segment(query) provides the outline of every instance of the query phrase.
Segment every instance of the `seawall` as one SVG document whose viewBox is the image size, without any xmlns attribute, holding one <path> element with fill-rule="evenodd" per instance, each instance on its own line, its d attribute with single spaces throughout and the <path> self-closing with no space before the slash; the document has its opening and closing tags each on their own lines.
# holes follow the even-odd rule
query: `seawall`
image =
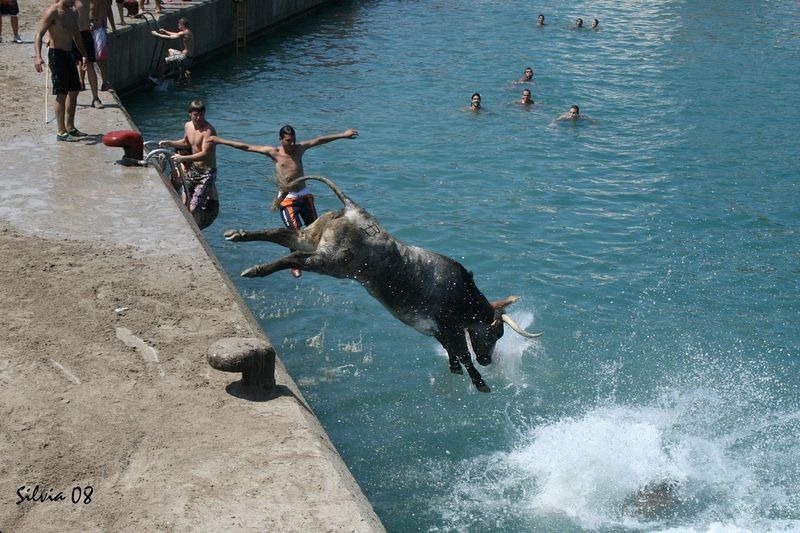
<svg viewBox="0 0 800 533">
<path fill-rule="evenodd" d="M 159 27 L 173 31 L 177 30 L 177 20 L 181 17 L 186 17 L 195 36 L 196 60 L 201 61 L 208 56 L 233 46 L 236 34 L 235 15 L 237 3 L 244 11 L 246 32 L 249 37 L 267 31 L 278 24 L 307 13 L 315 8 L 333 0 L 193 0 L 189 2 L 174 1 L 163 4 L 166 12 L 155 19 Z M 145 20 L 125 26 L 118 26 L 118 32 L 110 34 L 109 78 L 118 92 L 123 93 L 137 88 L 143 85 L 153 66 L 155 52 L 160 51 L 160 44 L 165 42 L 174 48 L 180 47 L 177 40 L 164 41 L 153 37 L 150 32 L 153 28 L 154 17 L 148 15 Z"/>
<path fill-rule="evenodd" d="M 269 341 L 206 245 L 204 239 L 166 183 L 152 168 L 119 166 L 122 150 L 102 145 L 105 132 L 136 128 L 113 93 L 101 92 L 104 109 L 91 108 L 91 93 L 79 92 L 76 125 L 88 135 L 78 143 L 57 142 L 47 75 L 34 72 L 30 42 L 36 20 L 21 19 L 27 45 L 0 44 L 0 106 L 5 111 L 0 118 L 0 244 L 2 284 L 0 290 L 0 501 L 0 531 L 384 531 L 380 521 L 279 359 L 275 365 L 275 387 L 268 391 L 246 390 L 237 375 L 216 371 L 205 362 L 209 347 L 224 337 L 254 337 Z M 226 0 L 164 4 L 167 10 L 213 8 L 231 4 Z M 139 34 L 142 20 L 111 34 L 112 48 L 127 34 Z M 204 45 L 210 54 L 229 43 L 221 31 L 217 42 Z M 147 57 L 150 40 L 139 40 L 139 56 Z M 304 8 L 320 2 L 286 2 Z M 51 2 L 40 0 L 40 10 Z"/>
</svg>

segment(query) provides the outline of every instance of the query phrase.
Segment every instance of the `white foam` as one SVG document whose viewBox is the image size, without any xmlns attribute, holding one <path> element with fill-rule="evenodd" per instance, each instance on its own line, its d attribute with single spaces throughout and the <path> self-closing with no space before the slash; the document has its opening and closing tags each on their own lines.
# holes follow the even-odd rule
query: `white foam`
<svg viewBox="0 0 800 533">
<path fill-rule="evenodd" d="M 532 429 L 528 442 L 508 454 L 509 465 L 536 480 L 537 490 L 526 504 L 537 514 L 563 514 L 583 527 L 595 528 L 619 520 L 612 512 L 647 483 L 664 480 L 684 481 L 687 477 L 678 462 L 672 457 L 664 440 L 664 427 L 671 422 L 667 412 L 610 407 L 597 409 L 578 419 L 566 419 Z"/>
<path fill-rule="evenodd" d="M 528 387 L 524 370 L 525 358 L 533 358 L 541 356 L 544 352 L 544 345 L 542 339 L 530 340 L 514 332 L 510 327 L 505 326 L 505 333 L 497 343 L 493 357 L 493 364 L 491 368 L 493 377 L 500 376 L 506 381 L 507 385 L 523 389 Z M 524 329 L 530 331 L 534 322 L 534 312 L 523 310 L 508 314 Z"/>
<path fill-rule="evenodd" d="M 617 528 L 652 531 L 720 532 L 725 531 L 800 531 L 800 520 L 792 510 L 796 495 L 790 485 L 780 486 L 778 478 L 766 478 L 760 463 L 767 461 L 786 462 L 779 451 L 732 445 L 731 435 L 715 424 L 725 417 L 724 408 L 704 390 L 677 392 L 673 390 L 649 406 L 596 405 L 573 417 L 565 417 L 521 431 L 520 438 L 512 450 L 494 452 L 453 465 L 442 463 L 431 466 L 455 477 L 451 493 L 435 504 L 446 521 L 464 526 L 465 517 L 502 513 L 504 521 L 587 529 Z M 674 484 L 675 501 L 651 514 L 635 504 L 642 488 L 665 482 Z M 476 521 L 467 527 L 479 527 Z"/>
</svg>

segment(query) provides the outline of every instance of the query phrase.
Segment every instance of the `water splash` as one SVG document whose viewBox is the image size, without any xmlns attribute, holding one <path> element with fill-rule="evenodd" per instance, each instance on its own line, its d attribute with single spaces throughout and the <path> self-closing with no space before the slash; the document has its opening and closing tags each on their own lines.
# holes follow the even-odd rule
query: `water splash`
<svg viewBox="0 0 800 533">
<path fill-rule="evenodd" d="M 743 421 L 739 392 L 708 387 L 689 390 L 668 389 L 650 405 L 634 406 L 613 404 L 592 406 L 582 413 L 522 429 L 515 448 L 449 464 L 437 463 L 430 469 L 445 477 L 456 477 L 448 496 L 435 504 L 444 521 L 458 530 L 493 529 L 492 522 L 502 513 L 501 523 L 586 530 L 745 531 L 800 531 L 796 458 L 800 452 L 797 436 L 800 428 L 800 412 L 769 412 L 766 420 L 758 413 Z M 671 487 L 669 494 L 648 494 L 648 487 L 667 486 Z M 738 424 L 725 428 L 734 410 L 739 412 Z"/>
</svg>

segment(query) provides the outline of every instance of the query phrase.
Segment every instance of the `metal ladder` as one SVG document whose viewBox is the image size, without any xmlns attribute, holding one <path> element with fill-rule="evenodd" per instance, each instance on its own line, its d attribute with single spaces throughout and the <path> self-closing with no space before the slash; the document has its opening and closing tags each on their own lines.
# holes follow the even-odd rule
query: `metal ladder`
<svg viewBox="0 0 800 533">
<path fill-rule="evenodd" d="M 235 48 L 237 53 L 246 48 L 247 32 L 246 0 L 234 0 L 235 8 L 234 23 Z"/>
<path fill-rule="evenodd" d="M 166 44 L 164 40 L 156 37 L 148 73 L 151 77 L 157 75 L 159 64 L 162 60 Z M 144 19 L 150 31 L 158 31 L 160 28 L 158 21 L 152 13 L 142 11 L 133 17 L 134 18 Z"/>
</svg>

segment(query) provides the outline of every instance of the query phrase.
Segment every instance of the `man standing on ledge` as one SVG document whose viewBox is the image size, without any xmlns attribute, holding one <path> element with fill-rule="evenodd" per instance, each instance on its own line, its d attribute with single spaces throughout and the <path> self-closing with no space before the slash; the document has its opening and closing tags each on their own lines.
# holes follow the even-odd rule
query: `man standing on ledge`
<svg viewBox="0 0 800 533">
<path fill-rule="evenodd" d="M 177 167 L 185 163 L 189 165 L 187 175 L 184 179 L 184 188 L 182 199 L 200 229 L 210 226 L 217 217 L 219 210 L 218 194 L 215 183 L 217 175 L 216 160 L 216 146 L 209 140 L 217 134 L 215 128 L 205 120 L 205 103 L 201 100 L 194 100 L 189 104 L 188 111 L 190 119 L 184 126 L 184 138 L 177 140 L 164 140 L 159 142 L 159 147 L 171 147 L 191 153 L 186 155 L 175 154 L 172 158 Z"/>
<path fill-rule="evenodd" d="M 46 9 L 42 17 L 39 29 L 34 39 L 35 53 L 35 68 L 38 73 L 43 72 L 43 60 L 41 54 L 42 41 L 44 34 L 49 32 L 50 38 L 48 56 L 48 62 L 52 77 L 53 93 L 56 97 L 54 105 L 57 128 L 57 141 L 75 142 L 86 136 L 75 127 L 74 121 L 80 82 L 78 70 L 72 54 L 73 41 L 83 56 L 87 55 L 78 27 L 78 16 L 75 10 L 75 0 L 60 0 Z"/>
<path fill-rule="evenodd" d="M 77 47 L 72 51 L 77 60 L 81 61 L 81 70 L 86 72 L 89 82 L 90 89 L 92 94 L 92 107 L 97 108 L 103 107 L 98 95 L 98 83 L 97 74 L 95 66 L 96 58 L 96 53 L 94 40 L 92 31 L 98 22 L 95 14 L 90 12 L 90 0 L 75 0 L 75 10 L 78 16 L 78 25 L 80 34 L 86 53 L 85 55 L 78 55 Z"/>
<path fill-rule="evenodd" d="M 278 196 L 271 206 L 272 212 L 280 207 L 282 220 L 288 229 L 300 230 L 303 221 L 307 227 L 317 218 L 313 195 L 308 190 L 305 180 L 293 181 L 305 175 L 302 161 L 302 157 L 306 150 L 335 140 L 348 138 L 353 139 L 358 136 L 358 132 L 352 128 L 341 133 L 317 137 L 300 143 L 296 143 L 296 132 L 292 126 L 286 125 L 279 130 L 279 147 L 253 145 L 243 142 L 215 137 L 211 139 L 211 143 L 226 145 L 240 150 L 262 154 L 271 158 L 275 165 L 275 173 L 278 189 Z M 292 276 L 300 277 L 301 273 L 300 269 L 292 269 Z"/>
</svg>

